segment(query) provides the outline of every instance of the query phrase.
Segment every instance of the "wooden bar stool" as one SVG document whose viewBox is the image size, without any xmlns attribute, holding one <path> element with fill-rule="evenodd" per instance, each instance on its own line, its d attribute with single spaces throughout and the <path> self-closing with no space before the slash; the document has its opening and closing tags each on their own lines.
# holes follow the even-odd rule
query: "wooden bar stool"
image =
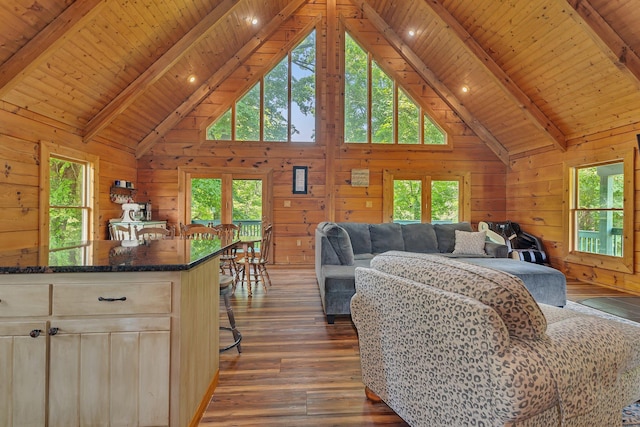
<svg viewBox="0 0 640 427">
<path fill-rule="evenodd" d="M 220 326 L 220 330 L 232 331 L 234 342 L 227 346 L 221 347 L 219 351 L 223 352 L 237 346 L 238 354 L 242 352 L 240 343 L 242 339 L 242 337 L 236 326 L 235 319 L 231 304 L 230 297 L 233 292 L 233 286 L 235 279 L 231 276 L 220 274 L 220 295 L 224 302 L 229 321 L 230 327 Z"/>
</svg>

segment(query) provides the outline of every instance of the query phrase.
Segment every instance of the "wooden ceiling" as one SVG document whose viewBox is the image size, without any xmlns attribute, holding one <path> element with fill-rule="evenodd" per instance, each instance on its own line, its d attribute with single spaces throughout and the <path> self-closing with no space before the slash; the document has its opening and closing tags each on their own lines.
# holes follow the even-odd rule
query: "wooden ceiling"
<svg viewBox="0 0 640 427">
<path fill-rule="evenodd" d="M 635 0 L 350 0 L 329 0 L 330 7 L 349 7 L 368 20 L 503 161 L 537 151 L 566 149 L 567 140 L 640 122 L 640 11 Z M 210 93 L 291 16 L 306 3 L 325 4 L 319 0 L 75 0 L 18 0 L 0 4 L 0 97 L 5 109 L 22 109 L 67 125 L 89 140 L 121 144 L 141 156 Z M 186 82 L 190 75 L 197 76 L 195 83 Z M 463 85 L 471 89 L 466 93 L 460 92 Z"/>
</svg>

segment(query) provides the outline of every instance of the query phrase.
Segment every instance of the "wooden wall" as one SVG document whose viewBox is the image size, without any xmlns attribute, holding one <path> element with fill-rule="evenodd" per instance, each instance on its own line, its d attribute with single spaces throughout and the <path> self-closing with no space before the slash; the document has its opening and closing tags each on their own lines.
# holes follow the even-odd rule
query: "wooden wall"
<svg viewBox="0 0 640 427">
<path fill-rule="evenodd" d="M 419 169 L 434 173 L 471 172 L 471 219 L 473 223 L 483 220 L 501 220 L 505 218 L 506 166 L 462 122 L 433 91 L 384 40 L 349 2 L 338 4 L 335 14 L 328 17 L 326 3 L 319 1 L 305 6 L 223 83 L 210 96 L 159 143 L 138 161 L 138 179 L 142 198 L 152 200 L 156 217 L 175 223 L 182 221 L 179 200 L 179 168 L 226 168 L 273 171 L 274 260 L 277 264 L 312 265 L 314 258 L 314 231 L 317 224 L 324 220 L 382 222 L 382 177 L 384 169 Z M 399 81 L 412 96 L 433 114 L 435 120 L 447 129 L 453 142 L 453 150 L 447 151 L 416 148 L 348 147 L 341 143 L 342 118 L 339 113 L 341 97 L 339 47 L 343 26 L 347 26 L 364 46 L 376 50 L 376 59 Z M 234 143 L 204 140 L 204 131 L 216 115 L 221 113 L 268 69 L 291 42 L 305 35 L 311 25 L 317 25 L 318 53 L 318 93 L 320 104 L 318 112 L 317 143 Z M 307 195 L 292 194 L 292 169 L 294 165 L 309 166 L 309 190 Z M 370 184 L 367 188 L 350 186 L 351 171 L 354 167 L 370 169 Z"/>
<path fill-rule="evenodd" d="M 569 253 L 565 240 L 565 228 L 567 221 L 563 213 L 564 194 L 563 179 L 563 163 L 590 158 L 596 155 L 614 153 L 621 155 L 637 149 L 636 135 L 640 133 L 640 122 L 632 125 L 585 136 L 568 141 L 568 150 L 564 153 L 553 151 L 512 160 L 510 169 L 507 173 L 507 217 L 519 223 L 527 231 L 542 238 L 553 265 L 563 270 L 568 277 L 599 284 L 640 294 L 640 229 L 639 225 L 640 207 L 638 203 L 640 168 L 637 152 L 635 159 L 635 216 L 634 225 L 635 257 L 634 274 L 622 273 L 593 266 L 589 266 L 566 262 L 564 258 Z"/>
<path fill-rule="evenodd" d="M 98 205 L 96 213 L 99 217 L 100 227 L 96 232 L 100 238 L 107 238 L 106 224 L 109 218 L 121 216 L 120 206 L 111 202 L 109 198 L 109 188 L 115 179 L 122 179 L 136 181 L 136 163 L 134 153 L 106 140 L 84 144 L 77 129 L 4 103 L 0 107 L 0 159 L 2 159 L 2 172 L 0 176 L 0 250 L 33 247 L 39 246 L 39 185 L 40 143 L 43 141 L 99 156 L 101 161 L 98 167 L 100 172 Z"/>
</svg>

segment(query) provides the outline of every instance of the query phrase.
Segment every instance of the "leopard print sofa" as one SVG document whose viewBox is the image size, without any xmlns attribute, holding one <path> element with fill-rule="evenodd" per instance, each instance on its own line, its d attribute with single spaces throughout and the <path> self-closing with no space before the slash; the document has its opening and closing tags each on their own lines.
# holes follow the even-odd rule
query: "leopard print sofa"
<svg viewBox="0 0 640 427">
<path fill-rule="evenodd" d="M 519 278 L 504 272 L 435 255 L 389 252 L 373 258 L 370 268 L 356 268 L 356 292 L 351 302 L 352 319 L 358 331 L 363 382 L 411 426 L 621 426 L 621 409 L 640 398 L 640 327 L 586 315 L 569 310 L 536 303 Z"/>
</svg>

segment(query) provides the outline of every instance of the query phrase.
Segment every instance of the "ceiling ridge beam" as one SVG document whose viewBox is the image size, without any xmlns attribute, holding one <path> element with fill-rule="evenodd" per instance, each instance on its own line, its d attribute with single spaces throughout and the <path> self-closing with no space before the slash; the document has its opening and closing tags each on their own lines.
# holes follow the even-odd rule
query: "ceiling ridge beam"
<svg viewBox="0 0 640 427">
<path fill-rule="evenodd" d="M 228 15 L 239 2 L 239 0 L 225 0 L 209 13 L 151 65 L 89 121 L 85 128 L 84 137 L 84 143 L 89 142 L 100 132 L 108 126 L 143 94 L 145 90 L 161 78 L 180 60 L 188 53 L 190 47 L 198 43 L 206 37 L 216 22 Z"/>
<path fill-rule="evenodd" d="M 362 11 L 364 15 L 385 38 L 434 90 L 447 104 L 451 108 L 458 114 L 461 118 L 494 153 L 504 164 L 509 165 L 509 155 L 507 150 L 497 139 L 457 98 L 437 77 L 433 71 L 427 66 L 393 30 L 365 0 L 351 0 L 352 3 Z"/>
<path fill-rule="evenodd" d="M 566 137 L 563 133 L 538 107 L 519 87 L 471 35 L 457 20 L 457 19 L 446 10 L 439 0 L 425 0 L 431 9 L 453 32 L 458 39 L 463 42 L 472 55 L 489 70 L 491 76 L 494 81 L 512 101 L 518 105 L 520 109 L 533 123 L 537 128 L 548 135 L 553 140 L 556 147 L 563 151 L 566 151 Z"/>
<path fill-rule="evenodd" d="M 69 6 L 52 21 L 0 66 L 0 99 L 8 93 L 28 75 L 44 63 L 59 47 L 88 22 L 96 16 L 108 0 L 78 0 Z"/>
<path fill-rule="evenodd" d="M 156 142 L 162 138 L 191 111 L 201 102 L 225 79 L 278 29 L 280 25 L 292 16 L 307 0 L 295 0 L 291 2 L 268 23 L 262 28 L 230 59 L 198 88 L 179 106 L 172 112 L 148 134 L 143 139 L 138 145 L 136 149 L 136 159 L 142 157 Z"/>
<path fill-rule="evenodd" d="M 591 4 L 588 0 L 566 0 L 576 13 L 569 14 L 585 31 L 588 35 L 605 55 L 610 59 L 617 68 L 631 79 L 637 89 L 640 89 L 640 58 L 627 42 L 622 39 L 618 34 L 604 19 Z"/>
</svg>

